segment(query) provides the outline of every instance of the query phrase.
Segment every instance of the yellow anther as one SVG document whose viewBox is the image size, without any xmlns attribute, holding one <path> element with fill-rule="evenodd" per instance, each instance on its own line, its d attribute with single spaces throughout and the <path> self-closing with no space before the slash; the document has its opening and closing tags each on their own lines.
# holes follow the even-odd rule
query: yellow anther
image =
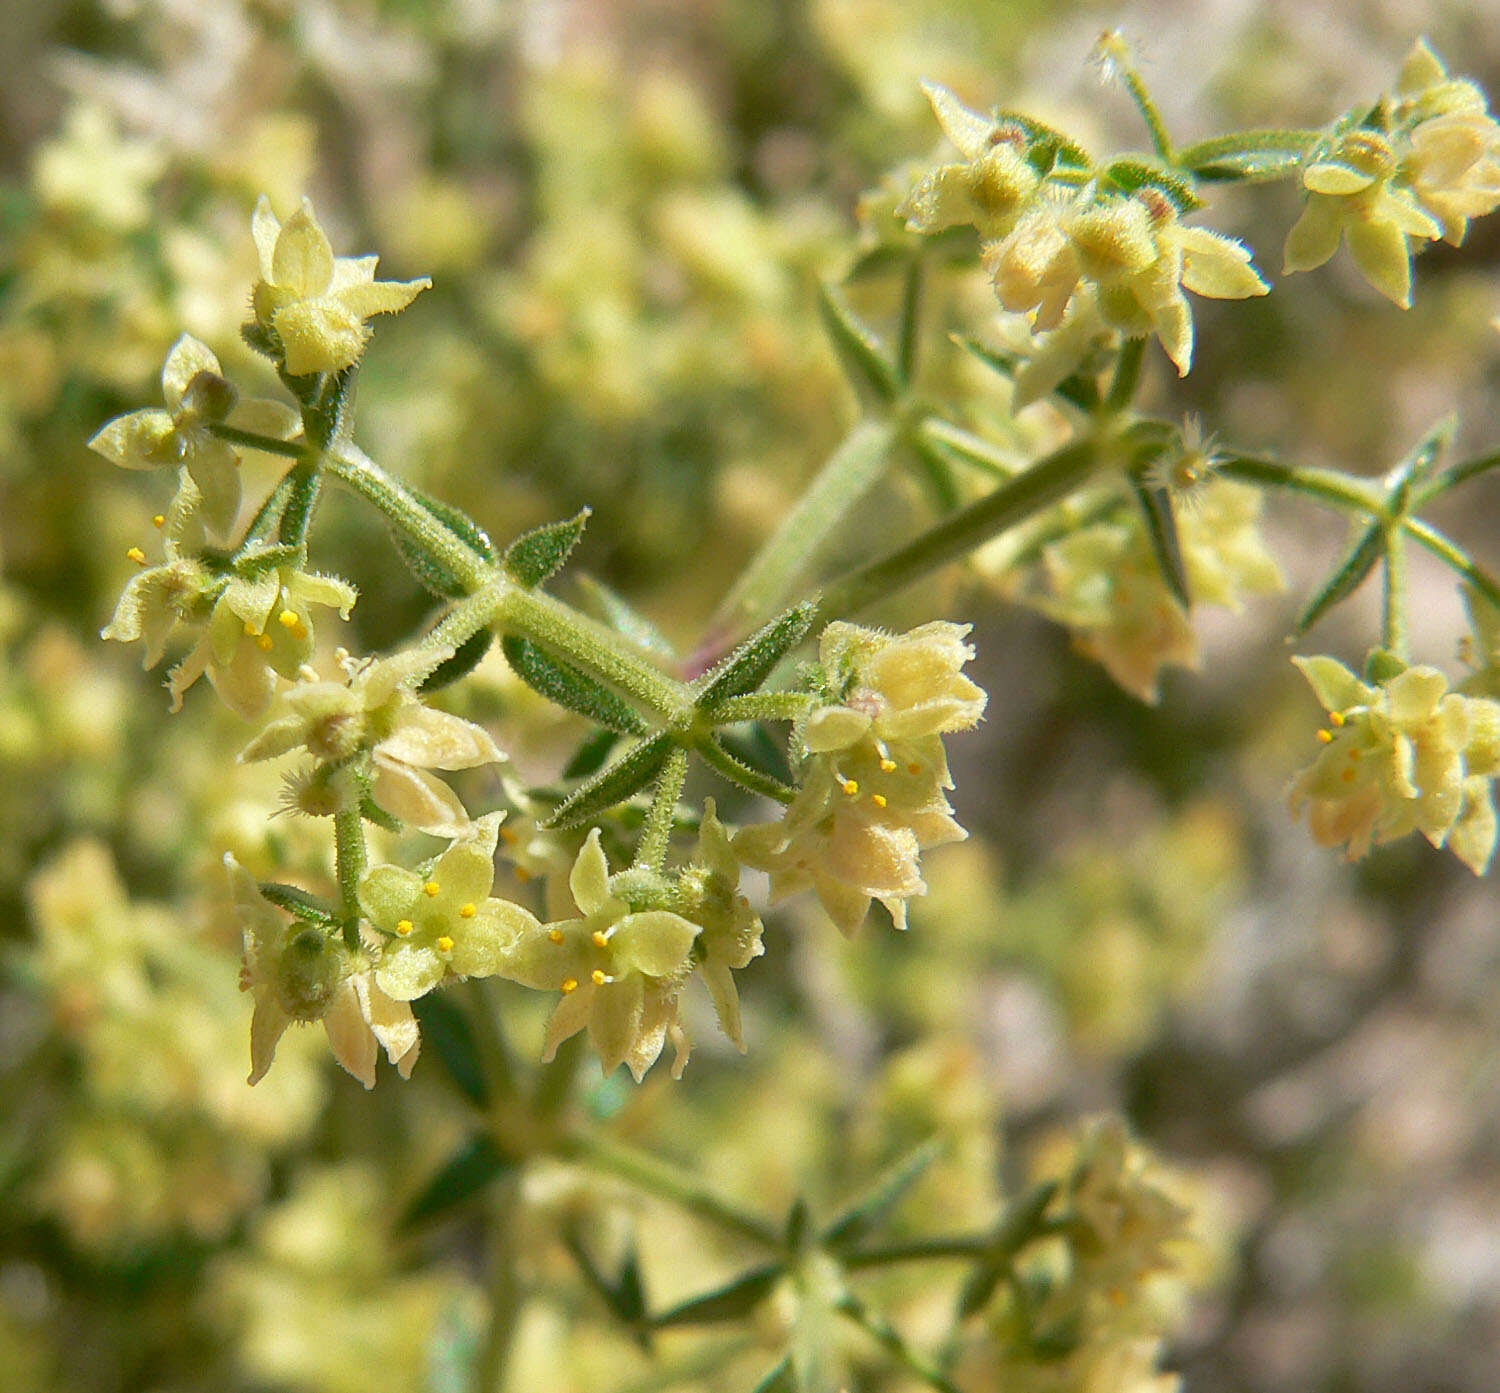
<svg viewBox="0 0 1500 1393">
<path fill-rule="evenodd" d="M 857 781 L 853 779 L 847 778 L 842 780 L 841 785 L 842 790 L 847 796 L 854 797 L 859 793 L 859 785 Z"/>
<path fill-rule="evenodd" d="M 126 553 L 127 558 L 136 564 L 142 566 L 146 565 L 147 559 L 145 552 L 139 546 L 132 546 Z"/>
<path fill-rule="evenodd" d="M 254 625 L 247 621 L 243 626 L 243 634 L 247 637 L 254 637 L 258 636 L 260 632 Z"/>
<path fill-rule="evenodd" d="M 458 912 L 460 917 L 466 919 L 471 919 L 476 916 L 477 910 L 475 904 L 471 903 L 466 903 L 460 907 Z"/>
<path fill-rule="evenodd" d="M 430 898 L 435 898 L 440 892 L 441 886 L 435 881 L 428 881 L 423 886 L 423 892 Z"/>
<path fill-rule="evenodd" d="M 1316 733 L 1316 739 L 1322 743 L 1327 744 L 1332 742 L 1334 738 L 1333 734 L 1330 730 L 1324 729 L 1319 729 Z"/>
<path fill-rule="evenodd" d="M 576 990 L 579 984 L 575 978 L 566 978 L 560 985 L 560 989 L 564 995 L 570 994 Z"/>
<path fill-rule="evenodd" d="M 438 938 L 435 945 L 438 952 L 442 954 L 447 954 L 453 952 L 454 941 L 451 937 L 444 935 Z"/>
<path fill-rule="evenodd" d="M 1329 714 L 1329 721 L 1331 725 L 1337 728 L 1345 725 L 1347 718 L 1342 712 L 1335 711 Z"/>
<path fill-rule="evenodd" d="M 262 633 L 256 639 L 256 646 L 263 652 L 271 652 L 275 646 L 274 641 L 270 635 Z"/>
<path fill-rule="evenodd" d="M 160 529 L 164 527 L 166 517 L 162 514 L 155 514 L 151 519 L 153 527 Z"/>
<path fill-rule="evenodd" d="M 877 807 L 882 809 L 886 808 L 888 800 L 883 794 L 872 794 L 872 801 Z"/>
<path fill-rule="evenodd" d="M 595 986 L 604 986 L 608 978 L 602 969 L 595 969 L 591 974 L 591 978 Z"/>
<path fill-rule="evenodd" d="M 605 932 L 599 930 L 595 930 L 592 935 L 592 940 L 596 947 L 604 948 L 608 946 L 609 939 Z"/>
<path fill-rule="evenodd" d="M 395 931 L 397 935 L 404 938 L 414 932 L 415 925 L 411 919 L 403 919 L 398 922 Z"/>
<path fill-rule="evenodd" d="M 551 942 L 555 944 L 561 944 L 565 941 L 565 936 L 559 928 L 554 928 L 548 931 L 548 937 Z"/>
<path fill-rule="evenodd" d="M 288 609 L 283 609 L 278 616 L 278 622 L 285 628 L 292 630 L 298 627 L 301 622 L 296 613 Z"/>
<path fill-rule="evenodd" d="M 895 761 L 888 758 L 881 758 L 879 765 L 881 772 L 888 773 L 895 772 L 898 766 Z"/>
</svg>

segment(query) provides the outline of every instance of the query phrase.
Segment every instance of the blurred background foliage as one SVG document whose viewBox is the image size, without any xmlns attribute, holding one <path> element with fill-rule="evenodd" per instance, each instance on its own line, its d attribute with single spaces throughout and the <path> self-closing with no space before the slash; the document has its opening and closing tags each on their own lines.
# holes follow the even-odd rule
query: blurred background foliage
<svg viewBox="0 0 1500 1393">
<path fill-rule="evenodd" d="M 235 992 L 237 933 L 205 886 L 226 849 L 261 876 L 327 875 L 321 830 L 278 817 L 274 778 L 231 762 L 244 728 L 205 698 L 169 722 L 158 681 L 95 640 L 160 498 L 83 449 L 102 420 L 151 400 L 164 351 L 183 329 L 210 343 L 247 390 L 271 385 L 237 336 L 253 266 L 248 210 L 262 190 L 285 212 L 306 189 L 343 250 L 381 252 L 384 275 L 433 275 L 435 288 L 380 334 L 360 381 L 359 439 L 388 468 L 465 507 L 499 538 L 590 504 L 597 513 L 578 560 L 689 644 L 739 568 L 855 414 L 817 322 L 815 286 L 852 262 L 860 196 L 937 142 L 919 78 L 1059 122 L 1103 149 L 1142 143 L 1128 110 L 1084 62 L 1105 24 L 1136 38 L 1166 117 L 1185 139 L 1241 124 L 1316 124 L 1381 85 L 1417 33 L 1493 94 L 1500 89 L 1500 12 L 1491 0 L 1106 5 L 995 0 L 13 0 L 0 8 L 0 1384 L 14 1391 L 459 1389 L 484 1324 L 479 1201 L 428 1227 L 398 1232 L 400 1213 L 464 1135 L 462 1109 L 433 1058 L 369 1097 L 295 1032 L 266 1083 L 246 1089 L 248 1003 Z M 1313 722 L 1281 641 L 1292 600 L 1203 624 L 1204 673 L 1171 676 L 1155 709 L 1125 697 L 1042 620 L 1009 607 L 979 565 L 886 608 L 890 621 L 972 620 L 990 718 L 952 749 L 968 843 L 936 854 L 908 936 L 876 926 L 846 945 L 810 907 L 777 916 L 767 956 L 745 975 L 748 1058 L 705 1042 L 682 1084 L 588 1080 L 594 1115 L 768 1210 L 846 1196 L 871 1169 L 933 1133 L 949 1148 L 902 1212 L 914 1232 L 972 1224 L 1078 1115 L 1115 1110 L 1185 1177 L 1199 1209 L 1202 1287 L 1171 1358 L 1201 1393 L 1490 1393 L 1500 1341 L 1500 925 L 1492 887 L 1408 843 L 1351 872 L 1312 847 L 1281 806 Z M 1259 302 L 1200 304 L 1197 365 L 1181 385 L 1154 364 L 1157 405 L 1198 412 L 1228 442 L 1378 474 L 1448 410 L 1461 413 L 1460 448 L 1499 441 L 1495 220 L 1419 258 L 1416 309 L 1398 314 L 1339 263 Z M 559 1167 L 530 1174 L 520 1249 L 530 1287 L 509 1386 L 537 1391 L 749 1387 L 768 1362 L 751 1332 L 739 1361 L 695 1371 L 692 1339 L 673 1337 L 660 1380 L 575 1281 L 557 1234 L 580 1223 L 605 1247 L 634 1226 L 654 1302 L 669 1302 L 729 1271 L 714 1239 L 677 1214 Z M 347 644 L 376 649 L 420 620 L 428 601 L 371 539 L 371 519 L 336 499 L 320 519 L 320 561 L 362 587 Z M 532 778 L 555 773 L 580 731 L 488 664 L 465 698 Z M 1218 198 L 1213 225 L 1248 239 L 1272 279 L 1295 195 L 1279 188 Z M 1295 588 L 1316 579 L 1343 541 L 1335 521 L 1274 510 L 1271 538 Z M 1446 580 L 1417 570 L 1418 658 L 1450 662 L 1462 619 Z M 891 484 L 842 544 L 853 560 L 924 503 Z M 1498 563 L 1494 479 L 1465 496 L 1461 535 Z M 1018 450 L 1043 440 L 1046 421 L 1008 421 L 1001 399 L 983 424 Z M 1354 605 L 1322 644 L 1357 658 L 1372 629 Z M 538 1003 L 496 990 L 528 1049 L 541 1038 Z M 908 1287 L 892 1309 L 920 1331 L 936 1297 Z M 855 1353 L 855 1387 L 905 1386 Z M 942 351 L 929 360 L 934 386 L 972 370 Z M 494 779 L 470 786 L 472 808 L 501 801 Z"/>
</svg>

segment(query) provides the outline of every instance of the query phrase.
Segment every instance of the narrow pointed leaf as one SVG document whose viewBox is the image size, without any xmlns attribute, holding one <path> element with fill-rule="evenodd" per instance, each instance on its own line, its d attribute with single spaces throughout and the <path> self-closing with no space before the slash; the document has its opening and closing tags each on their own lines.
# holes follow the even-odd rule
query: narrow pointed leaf
<svg viewBox="0 0 1500 1393">
<path fill-rule="evenodd" d="M 1023 114 L 1007 110 L 996 110 L 994 117 L 997 124 L 1017 126 L 1026 134 L 1029 145 L 1027 160 L 1043 174 L 1056 166 L 1085 170 L 1091 168 L 1091 162 L 1086 152 L 1068 137 L 1056 129 Z"/>
<path fill-rule="evenodd" d="M 300 551 L 296 546 L 281 544 L 272 544 L 259 547 L 244 553 L 235 560 L 233 567 L 234 573 L 244 579 L 253 579 L 285 566 L 294 565 L 300 558 Z"/>
<path fill-rule="evenodd" d="M 766 1374 L 755 1386 L 752 1393 L 800 1393 L 791 1355 L 787 1355 Z"/>
<path fill-rule="evenodd" d="M 740 1319 L 750 1314 L 768 1295 L 785 1271 L 780 1263 L 769 1263 L 750 1270 L 720 1287 L 686 1300 L 652 1317 L 650 1322 L 653 1328 L 712 1323 Z"/>
<path fill-rule="evenodd" d="M 430 993 L 411 1004 L 420 1026 L 424 1048 L 436 1053 L 454 1084 L 469 1101 L 479 1107 L 487 1106 L 491 1096 L 475 1033 L 467 1015 L 442 994 Z"/>
<path fill-rule="evenodd" d="M 1132 478 L 1131 487 L 1143 514 L 1150 543 L 1157 566 L 1173 595 L 1184 610 L 1190 609 L 1192 602 L 1170 491 L 1149 485 L 1139 478 Z"/>
<path fill-rule="evenodd" d="M 401 1219 L 401 1227 L 411 1227 L 436 1217 L 474 1197 L 513 1166 L 513 1161 L 502 1155 L 489 1135 L 477 1133 L 459 1147 L 409 1204 Z"/>
<path fill-rule="evenodd" d="M 451 569 L 416 546 L 401 532 L 392 527 L 389 534 L 398 554 L 411 573 L 427 592 L 444 599 L 460 599 L 466 592 L 463 582 Z"/>
<path fill-rule="evenodd" d="M 421 506 L 458 539 L 488 562 L 494 563 L 496 556 L 494 544 L 485 531 L 463 511 L 408 485 L 405 489 Z M 393 530 L 392 536 L 403 560 L 426 589 L 444 598 L 458 598 L 467 592 L 467 587 L 449 568 L 416 547 L 400 533 Z"/>
<path fill-rule="evenodd" d="M 1390 512 L 1403 515 L 1409 510 L 1414 490 L 1431 476 L 1450 443 L 1458 425 L 1457 417 L 1451 412 L 1429 430 L 1387 476 Z"/>
<path fill-rule="evenodd" d="M 323 927 L 331 927 L 338 923 L 338 917 L 321 899 L 298 887 L 274 882 L 260 884 L 259 889 L 262 897 L 302 921 Z"/>
<path fill-rule="evenodd" d="M 457 682 L 475 669 L 487 653 L 493 641 L 493 631 L 487 628 L 477 632 L 464 641 L 451 656 L 442 662 L 419 684 L 418 691 L 425 693 L 432 692 Z"/>
<path fill-rule="evenodd" d="M 673 747 L 672 736 L 665 732 L 635 745 L 623 756 L 589 780 L 560 805 L 542 824 L 547 828 L 568 829 L 589 821 L 643 790 L 659 773 Z"/>
<path fill-rule="evenodd" d="M 1299 636 L 1305 633 L 1336 605 L 1354 593 L 1367 577 L 1382 555 L 1384 539 L 1382 525 L 1376 521 L 1366 528 L 1324 584 L 1305 605 L 1293 628 L 1294 635 Z"/>
<path fill-rule="evenodd" d="M 562 772 L 562 778 L 571 781 L 587 778 L 598 771 L 618 743 L 619 733 L 608 729 L 600 729 L 590 734 L 579 746 Z"/>
<path fill-rule="evenodd" d="M 994 1229 L 990 1244 L 971 1271 L 961 1291 L 958 1306 L 958 1318 L 962 1320 L 981 1310 L 989 1301 L 1016 1254 L 1032 1237 L 1056 1190 L 1056 1182 L 1049 1181 L 1036 1186 L 1009 1206 Z"/>
<path fill-rule="evenodd" d="M 907 1193 L 945 1149 L 941 1139 L 933 1138 L 900 1159 L 875 1181 L 868 1192 L 832 1221 L 824 1232 L 823 1241 L 830 1246 L 853 1243 L 863 1239 L 886 1219 Z"/>
<path fill-rule="evenodd" d="M 706 763 L 727 779 L 752 792 L 758 793 L 784 803 L 790 803 L 795 798 L 797 790 L 792 786 L 750 765 L 726 748 L 720 736 L 710 736 L 695 747 Z"/>
<path fill-rule="evenodd" d="M 518 537 L 506 548 L 502 563 L 507 573 L 519 584 L 529 587 L 538 586 L 561 568 L 583 535 L 591 510 L 585 507 L 571 518 L 541 526 Z"/>
<path fill-rule="evenodd" d="M 502 648 L 507 661 L 516 673 L 535 691 L 557 704 L 584 716 L 599 725 L 620 733 L 646 735 L 650 728 L 645 719 L 612 690 L 579 669 L 553 657 L 528 640 L 511 635 L 502 639 Z"/>
<path fill-rule="evenodd" d="M 371 796 L 366 795 L 361 798 L 360 807 L 361 816 L 364 820 L 389 832 L 398 833 L 404 830 L 404 824 L 397 818 L 380 807 Z"/>
<path fill-rule="evenodd" d="M 1104 171 L 1104 177 L 1115 187 L 1126 193 L 1134 193 L 1143 187 L 1152 187 L 1164 194 L 1181 214 L 1203 207 L 1203 202 L 1194 191 L 1189 181 L 1160 167 L 1138 159 L 1122 158 L 1111 162 Z"/>
<path fill-rule="evenodd" d="M 914 252 L 906 268 L 897 338 L 897 357 L 896 362 L 900 384 L 908 388 L 915 379 L 920 341 L 924 281 L 924 265 L 919 252 Z"/>
<path fill-rule="evenodd" d="M 1299 170 L 1305 157 L 1323 136 L 1323 131 L 1262 130 L 1241 132 L 1205 140 L 1178 150 L 1173 161 L 1178 167 L 1189 171 L 1200 181 L 1212 182 L 1257 181 L 1291 176 Z"/>
<path fill-rule="evenodd" d="M 585 597 L 587 607 L 618 633 L 641 648 L 668 658 L 675 658 L 676 654 L 672 645 L 656 626 L 613 589 L 593 576 L 583 574 L 576 577 L 576 584 Z"/>
<path fill-rule="evenodd" d="M 871 397 L 882 403 L 891 403 L 900 393 L 900 384 L 896 369 L 873 332 L 853 315 L 831 286 L 825 283 L 819 287 L 819 308 L 826 330 L 851 381 L 862 398 Z"/>
<path fill-rule="evenodd" d="M 753 690 L 770 674 L 780 660 L 807 635 L 818 610 L 813 602 L 804 602 L 784 612 L 761 627 L 700 680 L 702 685 L 694 701 L 699 708 L 707 708 L 719 701 Z"/>
<path fill-rule="evenodd" d="M 969 337 L 954 334 L 952 340 L 989 368 L 1012 382 L 1025 360 L 1018 355 L 1008 354 L 991 348 Z M 1100 403 L 1098 384 L 1086 373 L 1073 373 L 1052 389 L 1051 395 L 1057 396 L 1088 413 L 1096 410 Z"/>
</svg>

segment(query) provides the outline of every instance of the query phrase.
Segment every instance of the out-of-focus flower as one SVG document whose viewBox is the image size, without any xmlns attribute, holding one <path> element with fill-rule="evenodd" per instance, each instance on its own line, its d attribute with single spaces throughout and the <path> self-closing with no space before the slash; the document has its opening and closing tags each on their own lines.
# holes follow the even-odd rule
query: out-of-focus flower
<svg viewBox="0 0 1500 1393">
<path fill-rule="evenodd" d="M 597 828 L 592 831 L 578 855 L 568 881 L 578 917 L 543 925 L 522 936 L 500 974 L 537 990 L 562 992 L 546 1030 L 544 1059 L 551 1060 L 560 1044 L 586 1027 L 607 1074 L 624 1061 L 638 1081 L 657 1059 L 676 1020 L 678 993 L 692 966 L 692 951 L 701 926 L 665 909 L 632 910 L 627 901 L 612 892 L 610 873 Z M 677 1073 L 686 1054 L 679 1050 Z"/>
<path fill-rule="evenodd" d="M 283 351 L 285 371 L 293 375 L 339 371 L 354 364 L 372 333 L 365 321 L 377 314 L 399 312 L 432 283 L 426 278 L 408 282 L 376 281 L 377 257 L 349 258 L 336 256 L 307 199 L 283 227 L 264 196 L 256 205 L 251 228 L 260 260 L 260 278 L 253 289 L 252 306 L 259 324 L 275 332 Z"/>
<path fill-rule="evenodd" d="M 820 656 L 834 701 L 814 711 L 802 727 L 808 756 L 801 790 L 780 822 L 747 826 L 735 837 L 734 852 L 746 863 L 771 872 L 773 898 L 779 900 L 811 887 L 841 932 L 852 934 L 864 920 L 872 898 L 882 901 L 898 927 L 905 927 L 907 898 L 926 892 L 919 868 L 920 851 L 965 837 L 943 793 L 952 786 L 940 735 L 973 727 L 983 712 L 985 694 L 959 671 L 973 651 L 963 640 L 967 628 L 939 621 L 895 637 L 841 622 L 828 625 L 820 644 Z"/>
<path fill-rule="evenodd" d="M 308 670 L 283 695 L 281 713 L 241 753 L 245 761 L 269 759 L 301 747 L 320 761 L 340 763 L 368 749 L 373 763 L 372 797 L 383 810 L 431 835 L 455 838 L 469 834 L 471 821 L 455 793 L 427 769 L 459 770 L 503 761 L 506 757 L 483 727 L 423 704 L 414 689 L 453 652 L 450 648 L 432 646 L 409 649 L 380 660 L 357 660 L 343 654 L 344 682 L 321 680 Z"/>
<path fill-rule="evenodd" d="M 114 121 L 101 105 L 83 104 L 70 110 L 61 135 L 41 147 L 35 160 L 34 181 L 43 205 L 61 212 L 84 216 L 110 232 L 127 233 L 147 225 L 151 217 L 150 191 L 166 165 L 165 153 L 155 141 L 122 138 Z"/>
<path fill-rule="evenodd" d="M 489 814 L 476 823 L 471 837 L 456 842 L 433 863 L 425 876 L 391 864 L 375 865 L 359 884 L 359 901 L 376 929 L 387 936 L 373 974 L 376 986 L 396 1001 L 414 1001 L 451 977 L 486 977 L 502 972 L 517 941 L 539 927 L 536 918 L 522 906 L 490 896 L 494 875 L 493 855 L 501 814 Z"/>
<path fill-rule="evenodd" d="M 1372 686 L 1331 657 L 1293 659 L 1329 715 L 1329 725 L 1318 733 L 1325 748 L 1293 784 L 1289 797 L 1294 815 L 1306 810 L 1309 828 L 1319 845 L 1344 847 L 1349 859 L 1359 859 L 1374 846 L 1419 830 L 1435 847 L 1446 845 L 1476 874 L 1484 873 L 1494 849 L 1497 823 L 1489 784 L 1500 770 L 1500 702 L 1449 691 L 1446 677 L 1434 668 L 1414 665 Z"/>
<path fill-rule="evenodd" d="M 367 958 L 351 952 L 321 928 L 288 919 L 264 898 L 248 873 L 226 854 L 225 864 L 244 937 L 242 989 L 252 992 L 255 1004 L 251 1030 L 251 1085 L 260 1081 L 271 1067 L 280 1038 L 293 1022 L 322 1021 L 336 1059 L 368 1089 L 374 1087 L 377 1050 L 382 1046 L 403 1077 L 409 1077 L 420 1047 L 419 1029 L 407 1003 L 391 998 L 376 981 Z"/>
<path fill-rule="evenodd" d="M 297 413 L 281 403 L 263 399 L 239 400 L 235 388 L 222 375 L 219 360 L 202 342 L 184 334 L 169 352 L 160 378 L 166 409 L 149 408 L 113 419 L 90 439 L 88 447 L 119 466 L 137 470 L 174 466 L 184 468 L 196 486 L 196 500 L 211 534 L 226 539 L 238 513 L 241 492 L 238 454 L 234 446 L 212 434 L 210 426 L 220 423 L 280 439 L 291 438 L 301 426 Z"/>
</svg>

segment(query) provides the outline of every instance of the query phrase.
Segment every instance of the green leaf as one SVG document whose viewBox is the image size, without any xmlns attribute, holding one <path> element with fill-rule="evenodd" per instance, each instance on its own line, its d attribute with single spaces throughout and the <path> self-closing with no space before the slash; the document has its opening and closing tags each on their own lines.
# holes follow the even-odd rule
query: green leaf
<svg viewBox="0 0 1500 1393">
<path fill-rule="evenodd" d="M 449 1211 L 480 1193 L 491 1183 L 513 1167 L 513 1161 L 501 1154 L 493 1140 L 486 1133 L 476 1133 L 457 1149 L 410 1203 L 400 1219 L 400 1227 L 409 1228 Z"/>
<path fill-rule="evenodd" d="M 586 507 L 567 520 L 543 525 L 523 534 L 510 543 L 504 552 L 502 563 L 507 573 L 518 583 L 529 588 L 539 585 L 561 568 L 581 538 L 592 510 Z"/>
<path fill-rule="evenodd" d="M 290 913 L 299 920 L 322 927 L 331 928 L 339 922 L 337 914 L 321 899 L 296 886 L 271 882 L 258 885 L 261 895 L 272 904 Z"/>
<path fill-rule="evenodd" d="M 1410 510 L 1414 487 L 1423 483 L 1431 476 L 1457 430 L 1458 420 L 1456 414 L 1450 413 L 1434 425 L 1398 463 L 1387 477 L 1390 511 L 1397 516 Z"/>
<path fill-rule="evenodd" d="M 765 1375 L 755 1386 L 753 1393 L 799 1393 L 799 1386 L 791 1355 L 789 1353 Z"/>
<path fill-rule="evenodd" d="M 321 449 L 325 449 L 336 440 L 346 439 L 359 367 L 355 364 L 340 371 L 324 375 L 322 386 L 316 397 L 303 413 L 306 433 L 310 442 Z"/>
<path fill-rule="evenodd" d="M 1180 214 L 1190 212 L 1204 206 L 1188 181 L 1157 165 L 1137 159 L 1123 158 L 1111 162 L 1103 172 L 1103 177 L 1118 189 L 1129 194 L 1145 187 L 1155 188 L 1166 196 Z"/>
<path fill-rule="evenodd" d="M 988 1302 L 1018 1252 L 1035 1235 L 1039 1222 L 1057 1190 L 1056 1182 L 1048 1181 L 1034 1187 L 1008 1207 L 993 1231 L 990 1242 L 965 1281 L 958 1301 L 958 1319 L 963 1320 L 982 1309 Z"/>
<path fill-rule="evenodd" d="M 817 614 L 817 605 L 811 601 L 790 608 L 760 628 L 700 679 L 695 703 L 701 710 L 727 698 L 755 689 L 770 674 L 780 660 L 806 636 Z"/>
<path fill-rule="evenodd" d="M 444 599 L 458 599 L 467 593 L 464 583 L 450 568 L 424 551 L 408 539 L 403 532 L 391 525 L 388 533 L 403 562 L 423 587 L 432 594 Z"/>
<path fill-rule="evenodd" d="M 888 405 L 900 395 L 900 385 L 896 369 L 875 334 L 854 316 L 831 285 L 822 282 L 819 291 L 818 305 L 823 322 L 838 355 L 858 395 L 863 399 L 871 398 Z"/>
<path fill-rule="evenodd" d="M 652 1317 L 650 1322 L 653 1328 L 712 1323 L 740 1319 L 748 1315 L 766 1298 L 784 1272 L 782 1263 L 769 1263 L 750 1270 L 719 1287 L 684 1301 Z"/>
<path fill-rule="evenodd" d="M 476 522 L 460 509 L 408 485 L 405 491 L 445 528 L 486 561 L 493 563 L 496 559 L 495 547 L 488 535 Z M 393 528 L 391 534 L 402 559 L 426 589 L 444 598 L 458 598 L 467 593 L 467 587 L 448 567 L 423 552 Z"/>
<path fill-rule="evenodd" d="M 1204 182 L 1252 182 L 1291 176 L 1298 172 L 1306 156 L 1318 143 L 1324 133 L 1319 131 L 1279 130 L 1244 131 L 1208 139 L 1180 149 L 1175 153 L 1174 164 Z"/>
<path fill-rule="evenodd" d="M 582 741 L 562 772 L 563 779 L 571 781 L 589 777 L 600 769 L 619 739 L 618 733 L 609 729 L 601 729 L 593 732 Z"/>
<path fill-rule="evenodd" d="M 1066 135 L 1052 127 L 1017 112 L 998 109 L 993 115 L 997 124 L 1012 125 L 1021 129 L 1027 137 L 1029 145 L 1027 159 L 1038 172 L 1045 174 L 1058 167 L 1086 170 L 1091 168 L 1092 162 L 1086 152 Z"/>
<path fill-rule="evenodd" d="M 1174 597 L 1186 612 L 1191 608 L 1192 601 L 1178 533 L 1170 490 L 1149 485 L 1139 477 L 1131 477 L 1131 487 L 1142 512 L 1156 564 Z"/>
<path fill-rule="evenodd" d="M 1358 589 L 1379 560 L 1384 550 L 1384 530 L 1381 522 L 1373 522 L 1361 534 L 1325 583 L 1306 604 L 1293 626 L 1293 635 L 1299 636 L 1305 633 L 1331 609 Z"/>
<path fill-rule="evenodd" d="M 243 553 L 234 560 L 232 571 L 242 579 L 254 579 L 285 566 L 295 565 L 300 560 L 300 550 L 296 546 L 281 544 L 259 546 Z"/>
<path fill-rule="evenodd" d="M 398 833 L 404 831 L 404 824 L 397 818 L 380 807 L 368 793 L 360 799 L 360 813 L 364 820 L 389 832 Z"/>
<path fill-rule="evenodd" d="M 989 368 L 1012 382 L 1025 361 L 1018 355 L 1008 354 L 989 348 L 976 340 L 962 335 L 954 334 L 952 340 Z M 1098 409 L 1100 402 L 1098 384 L 1088 374 L 1079 372 L 1070 375 L 1053 388 L 1051 394 L 1059 397 L 1082 410 L 1091 413 Z"/>
<path fill-rule="evenodd" d="M 486 628 L 478 631 L 465 640 L 450 657 L 441 662 L 419 685 L 418 691 L 426 693 L 441 689 L 458 681 L 474 670 L 486 655 L 493 641 L 493 631 Z"/>
<path fill-rule="evenodd" d="M 729 755 L 755 771 L 790 787 L 793 781 L 793 775 L 783 743 L 774 738 L 763 724 L 757 722 L 745 730 L 719 730 L 716 737 Z"/>
<path fill-rule="evenodd" d="M 479 1107 L 487 1106 L 492 1095 L 480 1056 L 478 1042 L 468 1016 L 441 993 L 432 992 L 411 1004 L 421 1029 L 423 1046 L 435 1051 L 456 1087 L 470 1102 Z"/>
<path fill-rule="evenodd" d="M 569 796 L 542 824 L 545 828 L 565 830 L 589 821 L 643 790 L 659 773 L 674 746 L 671 734 L 664 733 L 635 744 L 626 754 L 596 775 Z"/>
<path fill-rule="evenodd" d="M 608 585 L 588 574 L 578 574 L 574 582 L 583 595 L 587 606 L 611 628 L 641 648 L 668 658 L 676 658 L 674 647 L 655 625 Z"/>
<path fill-rule="evenodd" d="M 726 748 L 720 737 L 716 735 L 707 737 L 694 746 L 705 762 L 727 779 L 752 792 L 762 794 L 787 805 L 794 800 L 797 792 L 796 788 L 748 764 Z"/>
<path fill-rule="evenodd" d="M 509 634 L 502 641 L 502 649 L 508 663 L 531 688 L 558 705 L 582 715 L 599 725 L 619 733 L 638 735 L 648 735 L 650 728 L 645 719 L 613 691 L 576 667 L 552 657 L 531 641 Z"/>
<path fill-rule="evenodd" d="M 240 325 L 241 338 L 252 351 L 274 361 L 281 357 L 283 350 L 278 336 L 271 330 L 253 320 Z"/>
<path fill-rule="evenodd" d="M 406 490 L 419 501 L 426 510 L 487 562 L 494 563 L 497 555 L 493 541 L 474 519 L 460 509 L 442 500 L 415 489 L 408 485 Z"/>
<path fill-rule="evenodd" d="M 790 1207 L 785 1225 L 785 1245 L 790 1252 L 797 1253 L 804 1251 L 812 1231 L 812 1222 L 810 1209 L 805 1199 L 799 1195 Z"/>
<path fill-rule="evenodd" d="M 633 1240 L 627 1245 L 618 1274 L 613 1280 L 608 1277 L 590 1252 L 576 1223 L 570 1223 L 563 1232 L 563 1244 L 577 1265 L 587 1284 L 601 1299 L 613 1317 L 631 1329 L 644 1349 L 650 1350 L 651 1336 L 646 1319 L 645 1296 L 636 1245 Z"/>
<path fill-rule="evenodd" d="M 940 1138 L 932 1138 L 899 1160 L 880 1176 L 865 1194 L 830 1223 L 823 1233 L 823 1242 L 830 1246 L 845 1245 L 859 1241 L 884 1222 L 900 1201 L 946 1148 Z"/>
</svg>

